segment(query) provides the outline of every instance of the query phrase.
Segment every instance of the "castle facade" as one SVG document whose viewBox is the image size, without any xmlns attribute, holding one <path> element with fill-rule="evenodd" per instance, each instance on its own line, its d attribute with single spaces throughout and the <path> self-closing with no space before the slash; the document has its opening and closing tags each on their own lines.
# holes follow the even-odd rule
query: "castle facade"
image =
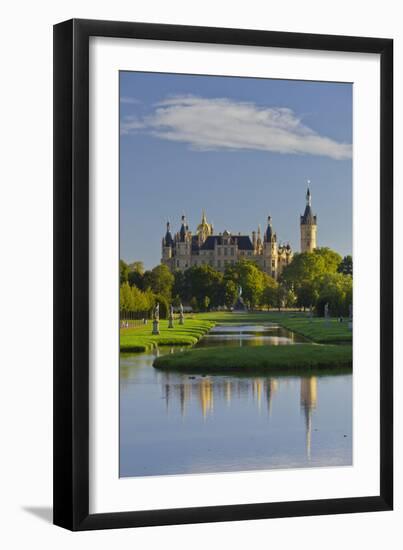
<svg viewBox="0 0 403 550">
<path fill-rule="evenodd" d="M 271 216 L 268 217 L 267 226 L 262 236 L 260 225 L 257 230 L 252 232 L 252 236 L 231 233 L 226 230 L 217 234 L 214 230 L 213 225 L 208 222 L 204 210 L 201 221 L 194 234 L 190 230 L 184 215 L 182 216 L 180 230 L 173 235 L 168 221 L 165 235 L 162 240 L 162 256 L 161 263 L 167 265 L 172 272 L 178 270 L 183 271 L 193 266 L 209 265 L 219 271 L 223 271 L 229 266 L 243 259 L 254 261 L 264 272 L 277 279 L 286 265 L 290 263 L 293 257 L 293 252 L 289 244 L 279 244 L 276 234 L 273 230 Z M 301 252 L 311 251 L 316 247 L 317 225 L 317 218 L 313 214 L 311 204 L 311 194 L 308 187 L 306 198 L 306 205 L 305 212 L 300 218 Z"/>
</svg>

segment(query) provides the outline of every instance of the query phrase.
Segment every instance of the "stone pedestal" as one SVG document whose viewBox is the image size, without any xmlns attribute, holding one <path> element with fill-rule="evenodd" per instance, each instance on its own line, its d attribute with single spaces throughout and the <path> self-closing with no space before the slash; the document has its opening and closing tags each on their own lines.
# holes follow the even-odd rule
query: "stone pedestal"
<svg viewBox="0 0 403 550">
<path fill-rule="evenodd" d="M 184 325 L 184 317 L 183 313 L 180 313 L 179 321 L 179 325 Z"/>
<path fill-rule="evenodd" d="M 152 334 L 154 335 L 158 335 L 160 334 L 159 327 L 159 319 L 154 319 L 153 322 L 153 327 Z"/>
</svg>

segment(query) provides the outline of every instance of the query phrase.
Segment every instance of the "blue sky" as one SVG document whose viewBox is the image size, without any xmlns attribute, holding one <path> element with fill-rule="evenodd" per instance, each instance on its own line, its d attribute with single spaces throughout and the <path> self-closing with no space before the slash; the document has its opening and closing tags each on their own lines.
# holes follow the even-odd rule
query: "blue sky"
<svg viewBox="0 0 403 550">
<path fill-rule="evenodd" d="M 161 239 L 165 232 L 166 221 L 170 219 L 172 231 L 179 230 L 181 214 L 185 213 L 191 230 L 195 230 L 204 208 L 217 233 L 226 230 L 236 233 L 250 234 L 260 224 L 265 229 L 267 216 L 271 214 L 274 229 L 280 242 L 289 242 L 295 251 L 299 251 L 299 217 L 304 211 L 307 179 L 311 181 L 312 207 L 318 218 L 318 246 L 329 246 L 343 255 L 352 253 L 352 84 L 337 83 L 126 72 L 120 72 L 120 237 L 121 257 L 127 261 L 142 260 L 148 269 L 160 263 Z"/>
</svg>

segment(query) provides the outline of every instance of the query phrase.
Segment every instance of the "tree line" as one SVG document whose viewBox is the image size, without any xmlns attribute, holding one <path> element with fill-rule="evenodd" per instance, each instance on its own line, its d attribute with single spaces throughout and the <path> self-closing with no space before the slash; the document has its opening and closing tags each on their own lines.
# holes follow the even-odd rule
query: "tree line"
<svg viewBox="0 0 403 550">
<path fill-rule="evenodd" d="M 222 273 L 207 265 L 193 266 L 182 272 L 171 273 L 166 265 L 158 265 L 154 269 L 145 271 L 141 262 L 134 262 L 130 265 L 120 260 L 120 311 L 151 312 L 157 301 L 160 303 L 160 316 L 166 317 L 170 303 L 177 307 L 181 303 L 191 306 L 194 311 L 206 311 L 220 307 L 231 308 L 237 300 L 239 287 L 242 287 L 242 297 L 246 305 L 251 309 L 292 308 L 313 308 L 319 315 L 323 315 L 324 305 L 328 303 L 332 315 L 348 315 L 349 307 L 352 302 L 352 256 L 343 257 L 329 248 L 319 248 L 311 252 L 295 254 L 291 263 L 285 267 L 278 281 L 264 272 L 251 260 L 242 260 L 230 266 Z"/>
</svg>

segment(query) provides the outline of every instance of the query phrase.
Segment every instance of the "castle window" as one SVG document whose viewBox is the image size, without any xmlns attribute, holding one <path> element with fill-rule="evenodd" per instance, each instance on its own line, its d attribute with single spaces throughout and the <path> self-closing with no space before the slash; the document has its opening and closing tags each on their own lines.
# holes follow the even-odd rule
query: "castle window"
<svg viewBox="0 0 403 550">
<path fill-rule="evenodd" d="M 226 257 L 227 253 L 227 249 L 225 246 L 224 250 L 224 254 Z"/>
<path fill-rule="evenodd" d="M 222 248 L 218 247 L 218 255 L 221 255 L 221 249 Z"/>
<path fill-rule="evenodd" d="M 234 256 L 234 248 L 232 248 L 230 249 L 231 255 L 232 256 Z"/>
<path fill-rule="evenodd" d="M 272 268 L 275 268 L 275 260 L 272 260 Z"/>
<path fill-rule="evenodd" d="M 217 263 L 217 267 L 221 267 L 221 260 L 218 260 Z"/>
</svg>

